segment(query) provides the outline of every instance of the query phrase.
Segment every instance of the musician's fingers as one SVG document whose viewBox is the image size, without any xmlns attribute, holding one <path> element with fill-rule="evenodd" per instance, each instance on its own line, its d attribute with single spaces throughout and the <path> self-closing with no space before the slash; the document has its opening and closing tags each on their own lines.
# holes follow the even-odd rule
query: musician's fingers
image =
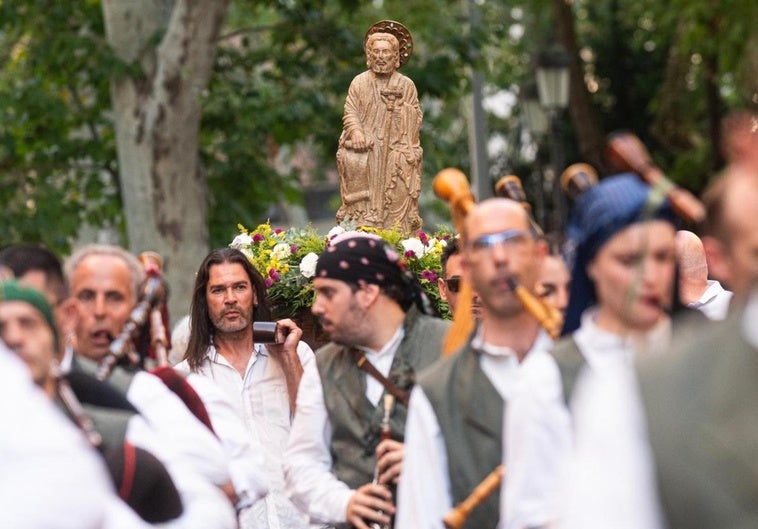
<svg viewBox="0 0 758 529">
<path fill-rule="evenodd" d="M 391 483 L 397 484 L 399 480 L 400 475 L 402 471 L 403 465 L 402 458 L 400 460 L 394 463 L 390 466 L 380 473 L 378 480 L 380 484 L 384 484 L 385 485 Z"/>
<path fill-rule="evenodd" d="M 378 444 L 376 451 L 377 458 L 381 458 L 385 453 L 392 451 L 402 450 L 404 446 L 402 442 L 392 439 L 384 439 Z"/>
</svg>

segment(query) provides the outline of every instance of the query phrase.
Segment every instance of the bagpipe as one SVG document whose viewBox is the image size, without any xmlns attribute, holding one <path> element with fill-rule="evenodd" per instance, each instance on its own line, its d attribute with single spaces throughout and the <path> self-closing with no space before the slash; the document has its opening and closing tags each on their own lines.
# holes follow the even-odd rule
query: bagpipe
<svg viewBox="0 0 758 529">
<path fill-rule="evenodd" d="M 114 367 L 122 358 L 127 358 L 133 366 L 140 366 L 145 358 L 152 358 L 157 367 L 169 366 L 168 357 L 169 342 L 166 331 L 167 311 L 166 306 L 167 290 L 162 273 L 163 260 L 156 252 L 147 251 L 140 254 L 139 259 L 144 269 L 146 276 L 138 302 L 132 311 L 120 334 L 111 343 L 108 355 L 102 360 L 96 377 L 101 380 L 106 380 Z M 146 332 L 149 337 L 149 348 L 145 347 L 145 336 Z"/>
</svg>

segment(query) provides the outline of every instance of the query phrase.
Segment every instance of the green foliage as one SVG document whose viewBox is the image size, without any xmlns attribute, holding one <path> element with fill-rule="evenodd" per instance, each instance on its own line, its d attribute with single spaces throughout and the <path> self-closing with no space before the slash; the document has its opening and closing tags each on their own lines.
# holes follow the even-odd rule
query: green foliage
<svg viewBox="0 0 758 529">
<path fill-rule="evenodd" d="M 433 0 L 359 2 L 350 0 L 263 0 L 256 2 L 232 2 L 218 48 L 214 74 L 204 95 L 199 149 L 209 183 L 209 222 L 212 247 L 226 244 L 238 222 L 253 226 L 270 216 L 272 205 L 301 202 L 301 172 L 317 183 L 335 174 L 335 156 L 346 92 L 352 78 L 366 68 L 362 42 L 367 27 L 386 17 L 406 24 L 415 39 L 414 55 L 402 71 L 416 83 L 425 116 L 421 133 L 424 154 L 422 203 L 427 219 L 446 218 L 448 208 L 428 192 L 432 178 L 441 168 L 453 166 L 469 172 L 468 138 L 463 101 L 470 89 L 469 74 L 474 67 L 483 73 L 488 89 L 511 90 L 533 77 L 535 53 L 548 41 L 553 29 L 552 0 L 477 2 L 480 25 L 469 27 L 469 2 Z M 0 5 L 0 191 L 0 242 L 39 241 L 65 252 L 83 223 L 123 230 L 118 167 L 109 97 L 109 79 L 121 75 L 137 75 L 138 67 L 116 60 L 105 41 L 100 0 L 1 0 Z M 674 0 L 668 4 L 649 0 L 576 0 L 572 6 L 579 48 L 591 56 L 584 64 L 586 76 L 598 82 L 592 97 L 606 133 L 618 128 L 631 129 L 648 145 L 655 160 L 677 181 L 699 191 L 712 168 L 716 153 L 709 134 L 711 121 L 732 108 L 747 104 L 755 89 L 755 32 L 758 4 L 750 0 Z M 508 146 L 492 169 L 533 170 L 533 162 L 522 157 L 518 109 L 499 117 L 488 114 L 488 130 L 505 138 Z M 718 88 L 720 109 L 706 103 L 709 80 Z M 302 148 L 308 153 L 308 169 L 301 169 L 294 161 Z M 672 63 L 678 75 L 665 73 Z"/>
</svg>

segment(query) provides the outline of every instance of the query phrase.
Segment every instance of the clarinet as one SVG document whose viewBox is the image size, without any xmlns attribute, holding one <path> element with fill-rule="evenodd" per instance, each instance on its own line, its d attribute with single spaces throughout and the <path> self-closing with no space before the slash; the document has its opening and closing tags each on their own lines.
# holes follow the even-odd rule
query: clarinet
<svg viewBox="0 0 758 529">
<path fill-rule="evenodd" d="M 392 439 L 392 430 L 390 420 L 391 413 L 394 402 L 394 396 L 388 393 L 383 396 L 383 405 L 384 413 L 380 428 L 380 442 L 386 439 Z M 382 524 L 374 522 L 370 526 L 371 529 L 390 529 L 391 524 Z M 378 464 L 374 470 L 374 474 L 372 484 L 379 484 L 379 477 Z"/>
</svg>

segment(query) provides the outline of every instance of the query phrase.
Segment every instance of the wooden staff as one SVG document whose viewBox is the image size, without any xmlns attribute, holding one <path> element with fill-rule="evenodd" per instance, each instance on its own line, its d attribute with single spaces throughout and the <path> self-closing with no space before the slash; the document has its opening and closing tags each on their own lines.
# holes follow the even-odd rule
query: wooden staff
<svg viewBox="0 0 758 529">
<path fill-rule="evenodd" d="M 480 504 L 499 487 L 505 472 L 505 467 L 501 464 L 496 467 L 484 480 L 477 485 L 467 498 L 446 514 L 443 520 L 444 526 L 448 529 L 460 529 L 463 525 L 471 512 L 475 508 Z"/>
<path fill-rule="evenodd" d="M 610 135 L 607 142 L 606 153 L 609 162 L 622 170 L 627 170 L 637 173 L 650 185 L 661 192 L 670 202 L 675 212 L 682 218 L 691 223 L 699 223 L 705 220 L 706 214 L 704 206 L 694 195 L 670 181 L 664 174 L 662 170 L 653 163 L 647 150 L 638 137 L 630 133 L 618 132 Z"/>
<path fill-rule="evenodd" d="M 433 190 L 438 197 L 449 203 L 453 219 L 457 233 L 462 233 L 464 218 L 475 204 L 466 176 L 459 170 L 454 168 L 445 168 L 435 176 L 433 183 Z M 458 301 L 453 316 L 453 322 L 443 345 L 443 356 L 448 356 L 464 345 L 474 328 L 474 321 L 472 316 L 473 300 L 473 291 L 467 281 L 461 280 Z"/>
<path fill-rule="evenodd" d="M 597 184 L 598 180 L 598 174 L 594 167 L 585 163 L 575 163 L 566 168 L 563 172 L 560 178 L 561 187 L 566 194 L 574 200 L 582 193 L 589 188 Z"/>
</svg>

